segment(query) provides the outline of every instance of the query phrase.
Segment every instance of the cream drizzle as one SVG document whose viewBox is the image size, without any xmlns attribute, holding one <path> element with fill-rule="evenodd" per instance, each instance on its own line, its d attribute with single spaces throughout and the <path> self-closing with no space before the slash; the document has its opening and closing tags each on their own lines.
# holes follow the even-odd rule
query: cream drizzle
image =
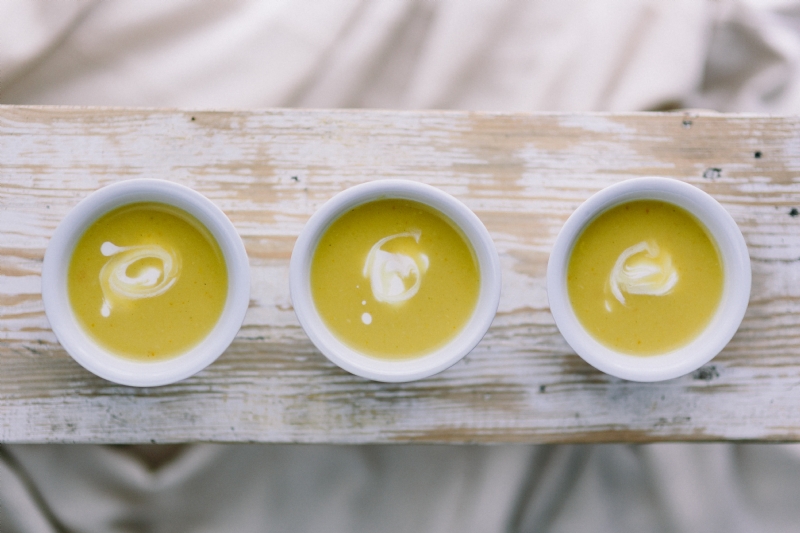
<svg viewBox="0 0 800 533">
<path fill-rule="evenodd" d="M 109 317 L 115 300 L 126 299 L 133 300 L 153 297 L 163 294 L 172 287 L 179 277 L 181 265 L 180 258 L 175 251 L 166 249 L 156 244 L 151 244 L 122 247 L 117 246 L 107 241 L 102 244 L 100 250 L 103 255 L 110 258 L 100 270 L 99 279 L 104 298 L 100 313 L 104 317 Z M 128 269 L 138 261 L 152 258 L 158 260 L 161 264 L 161 268 L 154 266 L 148 266 L 141 269 L 135 277 L 128 276 Z"/>
<path fill-rule="evenodd" d="M 671 254 L 661 251 L 656 241 L 643 241 L 626 249 L 618 258 L 611 272 L 609 280 L 611 291 L 615 297 L 622 305 L 627 305 L 623 292 L 633 295 L 645 295 L 660 296 L 668 294 L 678 282 L 678 274 L 672 263 Z"/>
<path fill-rule="evenodd" d="M 413 297 L 419 289 L 423 274 L 427 271 L 429 264 L 427 255 L 420 253 L 415 257 L 402 253 L 393 253 L 380 249 L 387 243 L 395 239 L 404 238 L 413 238 L 418 244 L 421 236 L 421 230 L 411 230 L 413 231 L 400 233 L 383 238 L 372 246 L 367 256 L 363 269 L 363 276 L 369 279 L 373 295 L 377 301 L 386 303 L 395 304 L 401 303 Z M 406 285 L 413 279 L 411 286 Z"/>
</svg>

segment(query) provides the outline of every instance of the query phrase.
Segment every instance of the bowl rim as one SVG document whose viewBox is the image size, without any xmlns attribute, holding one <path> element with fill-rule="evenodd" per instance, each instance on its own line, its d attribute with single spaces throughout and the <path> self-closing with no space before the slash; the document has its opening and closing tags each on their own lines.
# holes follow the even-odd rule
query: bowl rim
<svg viewBox="0 0 800 533">
<path fill-rule="evenodd" d="M 433 186 L 409 180 L 397 179 L 380 179 L 351 186 L 332 197 L 310 217 L 295 243 L 290 262 L 290 294 L 297 318 L 309 338 L 319 351 L 334 364 L 355 375 L 379 382 L 406 382 L 425 378 L 445 370 L 460 360 L 477 346 L 491 325 L 498 307 L 502 283 L 499 258 L 490 234 L 476 214 L 456 198 Z M 462 235 L 469 241 L 478 263 L 481 281 L 480 291 L 474 312 L 459 334 L 447 344 L 432 352 L 412 359 L 398 360 L 381 359 L 360 353 L 341 342 L 325 325 L 315 307 L 310 288 L 310 267 L 317 244 L 327 228 L 347 210 L 372 201 L 395 198 L 419 202 L 437 211 L 461 230 Z"/>
<path fill-rule="evenodd" d="M 145 387 L 167 385 L 187 378 L 204 369 L 221 355 L 231 343 L 242 325 L 249 304 L 250 278 L 249 262 L 243 242 L 231 221 L 213 202 L 195 190 L 171 181 L 148 178 L 139 178 L 114 183 L 94 191 L 78 203 L 61 221 L 50 239 L 45 253 L 42 271 L 42 296 L 46 315 L 52 329 L 60 343 L 73 359 L 90 372 L 109 381 L 126 386 Z M 138 361 L 120 356 L 100 346 L 85 332 L 76 319 L 67 295 L 67 271 L 75 245 L 91 224 L 108 212 L 122 206 L 140 202 L 153 202 L 171 205 L 192 215 L 208 229 L 222 250 L 228 273 L 228 294 L 219 320 L 205 338 L 187 352 L 168 359 L 152 362 Z"/>
<path fill-rule="evenodd" d="M 738 329 L 748 306 L 751 287 L 751 266 L 746 242 L 736 222 L 720 203 L 701 189 L 677 179 L 649 176 L 630 179 L 606 187 L 589 198 L 573 212 L 557 235 L 547 266 L 547 292 L 551 312 L 559 330 L 572 349 L 589 364 L 610 375 L 632 381 L 649 382 L 673 379 L 689 373 L 709 362 L 726 346 Z M 715 242 L 723 264 L 724 278 L 723 293 L 717 309 L 705 329 L 688 344 L 663 354 L 640 356 L 620 353 L 598 342 L 581 326 L 569 302 L 566 274 L 568 263 L 574 244 L 585 228 L 602 213 L 618 205 L 632 201 L 646 199 L 659 200 L 682 207 L 702 223 Z"/>
</svg>

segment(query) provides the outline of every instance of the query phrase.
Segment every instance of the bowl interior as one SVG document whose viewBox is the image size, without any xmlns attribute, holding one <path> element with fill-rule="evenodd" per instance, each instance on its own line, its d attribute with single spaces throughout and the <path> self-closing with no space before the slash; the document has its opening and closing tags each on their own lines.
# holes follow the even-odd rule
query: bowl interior
<svg viewBox="0 0 800 533">
<path fill-rule="evenodd" d="M 548 295 L 552 312 L 558 327 L 569 344 L 583 359 L 603 372 L 625 379 L 640 381 L 655 381 L 675 378 L 697 369 L 718 354 L 731 339 L 741 322 L 749 300 L 751 278 L 749 257 L 744 239 L 736 223 L 719 203 L 701 190 L 680 181 L 662 178 L 640 178 L 622 182 L 601 191 L 581 205 L 567 221 L 559 234 L 548 264 Z M 695 216 L 705 227 L 717 247 L 723 267 L 724 282 L 721 300 L 707 327 L 689 343 L 675 350 L 659 355 L 638 356 L 620 353 L 600 343 L 585 330 L 574 313 L 568 298 L 566 273 L 573 246 L 583 230 L 600 214 L 620 204 L 643 199 L 659 200 L 679 206 Z"/>
<path fill-rule="evenodd" d="M 304 228 L 293 251 L 290 269 L 290 287 L 293 304 L 299 321 L 312 342 L 328 359 L 351 373 L 376 381 L 399 382 L 420 379 L 437 373 L 452 365 L 476 346 L 490 326 L 499 303 L 500 285 L 499 259 L 488 232 L 475 214 L 455 198 L 431 186 L 405 180 L 381 180 L 352 187 L 335 196 L 314 214 Z M 430 353 L 412 359 L 398 360 L 387 360 L 363 354 L 344 344 L 327 328 L 315 307 L 311 294 L 310 281 L 311 262 L 318 242 L 331 223 L 349 209 L 372 201 L 390 198 L 406 199 L 422 203 L 437 211 L 452 222 L 468 240 L 477 258 L 480 275 L 480 287 L 477 305 L 468 322 L 448 344 Z"/>
<path fill-rule="evenodd" d="M 189 188 L 163 180 L 130 180 L 105 187 L 91 194 L 76 206 L 59 225 L 47 248 L 42 276 L 42 291 L 47 317 L 60 343 L 77 362 L 96 375 L 117 383 L 134 386 L 152 386 L 168 384 L 188 377 L 199 371 L 215 360 L 229 345 L 242 323 L 249 301 L 249 267 L 246 252 L 236 230 L 221 210 L 206 198 Z M 72 310 L 67 291 L 67 272 L 72 253 L 78 241 L 88 227 L 104 214 L 119 207 L 137 202 L 155 202 L 171 205 L 191 214 L 207 228 L 222 250 L 228 272 L 228 292 L 221 316 L 211 332 L 195 347 L 180 355 L 163 361 L 144 362 L 127 359 L 110 352 L 97 344 L 81 327 Z"/>
</svg>

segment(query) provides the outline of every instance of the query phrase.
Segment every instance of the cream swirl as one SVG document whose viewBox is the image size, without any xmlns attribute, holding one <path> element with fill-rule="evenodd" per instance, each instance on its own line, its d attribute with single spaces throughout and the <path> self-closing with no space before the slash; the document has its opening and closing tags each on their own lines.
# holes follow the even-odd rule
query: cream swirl
<svg viewBox="0 0 800 533">
<path fill-rule="evenodd" d="M 175 251 L 166 249 L 156 244 L 150 244 L 122 247 L 117 246 L 107 241 L 102 244 L 100 250 L 103 255 L 110 258 L 101 269 L 99 276 L 104 299 L 100 314 L 105 317 L 110 316 L 114 300 L 126 299 L 133 300 L 158 296 L 172 287 L 179 277 L 181 264 L 179 255 Z M 142 266 L 134 276 L 129 275 L 128 270 L 134 263 L 146 259 L 154 259 L 160 263 L 160 267 L 151 265 Z"/>
<path fill-rule="evenodd" d="M 678 282 L 678 274 L 672 263 L 671 255 L 661 250 L 655 241 L 643 241 L 626 249 L 618 258 L 611 272 L 609 280 L 611 291 L 615 297 L 624 306 L 626 302 L 623 292 L 633 295 L 647 295 L 660 296 L 668 294 Z"/>
<path fill-rule="evenodd" d="M 413 238 L 418 244 L 421 236 L 421 231 L 417 230 L 400 233 L 383 238 L 373 245 L 368 254 L 363 269 L 363 276 L 370 280 L 373 295 L 377 301 L 396 305 L 413 297 L 419 289 L 423 274 L 427 271 L 429 264 L 428 256 L 419 252 L 415 257 L 399 252 L 393 253 L 381 249 L 385 244 L 393 240 L 401 238 Z"/>
</svg>

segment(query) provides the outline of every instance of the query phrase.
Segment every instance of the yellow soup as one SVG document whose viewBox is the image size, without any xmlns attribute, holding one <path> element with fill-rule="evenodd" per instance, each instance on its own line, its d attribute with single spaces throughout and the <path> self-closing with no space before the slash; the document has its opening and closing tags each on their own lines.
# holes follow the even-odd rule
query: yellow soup
<svg viewBox="0 0 800 533">
<path fill-rule="evenodd" d="M 569 260 L 567 285 L 570 301 L 579 320 L 592 336 L 604 345 L 624 353 L 639 355 L 649 355 L 665 353 L 689 343 L 707 326 L 720 301 L 723 288 L 723 269 L 715 243 L 698 220 L 680 207 L 660 201 L 642 200 L 622 204 L 603 213 L 588 225 L 577 240 Z"/>
<path fill-rule="evenodd" d="M 206 228 L 196 219 L 180 209 L 160 203 L 138 203 L 124 206 L 107 213 L 91 225 L 78 241 L 70 262 L 68 274 L 68 294 L 74 312 L 83 329 L 103 347 L 121 356 L 141 360 L 158 360 L 176 356 L 198 344 L 213 328 L 221 314 L 227 296 L 228 284 L 226 264 L 218 244 Z"/>
<path fill-rule="evenodd" d="M 356 350 L 375 357 L 397 359 L 417 357 L 431 352 L 449 341 L 464 327 L 475 309 L 479 291 L 480 274 L 472 249 L 460 232 L 440 214 L 418 202 L 395 199 L 385 199 L 364 204 L 347 212 L 331 224 L 317 245 L 311 264 L 311 287 L 314 303 L 324 322 L 341 341 Z"/>
</svg>

